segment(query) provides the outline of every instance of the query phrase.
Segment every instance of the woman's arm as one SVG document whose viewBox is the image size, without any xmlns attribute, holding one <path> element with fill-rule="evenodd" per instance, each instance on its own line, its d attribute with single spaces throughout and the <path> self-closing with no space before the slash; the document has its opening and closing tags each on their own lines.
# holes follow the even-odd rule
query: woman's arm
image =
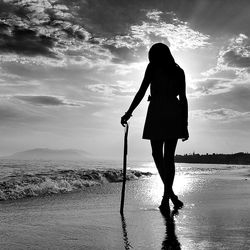
<svg viewBox="0 0 250 250">
<path fill-rule="evenodd" d="M 149 64 L 146 69 L 144 77 L 140 87 L 133 100 L 127 112 L 126 113 L 132 114 L 134 110 L 139 104 L 143 98 L 146 92 L 151 80 L 151 73 L 149 68 L 150 68 Z"/>
<path fill-rule="evenodd" d="M 185 75 L 183 69 L 180 76 L 180 88 L 179 97 L 181 109 L 182 119 L 182 124 L 181 124 L 183 132 L 183 139 L 186 140 L 187 140 L 189 136 L 187 126 L 188 128 L 188 104 L 186 94 L 186 88 Z"/>
<path fill-rule="evenodd" d="M 146 69 L 144 77 L 140 87 L 133 100 L 128 110 L 125 114 L 121 119 L 121 124 L 124 126 L 129 118 L 131 117 L 134 110 L 139 104 L 143 98 L 151 81 L 151 72 L 150 65 L 149 63 Z"/>
</svg>

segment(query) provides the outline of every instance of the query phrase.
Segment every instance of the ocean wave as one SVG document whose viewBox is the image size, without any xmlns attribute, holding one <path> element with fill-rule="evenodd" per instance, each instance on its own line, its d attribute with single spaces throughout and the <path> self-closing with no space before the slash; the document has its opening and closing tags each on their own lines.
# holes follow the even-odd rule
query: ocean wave
<svg viewBox="0 0 250 250">
<path fill-rule="evenodd" d="M 74 191 L 79 190 L 85 189 L 91 186 L 100 185 L 104 184 L 106 182 L 121 182 L 123 178 L 122 172 L 121 170 L 113 169 L 83 170 L 79 169 L 75 170 L 68 170 L 63 169 L 59 170 L 52 170 L 48 172 L 38 173 L 17 173 L 7 176 L 4 180 L 0 181 L 0 201 L 7 200 L 14 200 L 23 198 L 28 197 L 33 197 L 61 193 L 66 193 Z M 141 177 L 151 176 L 153 174 L 149 172 L 143 172 L 135 170 L 127 170 L 126 180 L 135 180 Z"/>
</svg>

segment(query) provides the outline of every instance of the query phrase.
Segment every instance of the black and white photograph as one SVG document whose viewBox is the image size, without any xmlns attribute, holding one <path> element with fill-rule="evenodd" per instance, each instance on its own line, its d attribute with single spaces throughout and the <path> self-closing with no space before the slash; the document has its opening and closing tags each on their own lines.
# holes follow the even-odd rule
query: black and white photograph
<svg viewBox="0 0 250 250">
<path fill-rule="evenodd" d="M 0 0 L 0 250 L 218 250 L 250 250 L 250 4 L 248 0 Z"/>
</svg>

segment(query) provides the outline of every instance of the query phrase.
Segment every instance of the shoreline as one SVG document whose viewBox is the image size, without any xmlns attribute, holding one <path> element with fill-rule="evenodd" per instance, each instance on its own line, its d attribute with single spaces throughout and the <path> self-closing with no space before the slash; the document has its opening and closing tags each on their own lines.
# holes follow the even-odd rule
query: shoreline
<svg viewBox="0 0 250 250">
<path fill-rule="evenodd" d="M 30 249 L 39 250 L 45 249 L 58 250 L 76 249 L 101 250 L 118 250 L 127 249 L 150 250 L 169 249 L 179 245 L 182 250 L 199 249 L 247 249 L 250 243 L 249 234 L 249 227 L 250 219 L 249 212 L 250 206 L 249 201 L 250 195 L 247 191 L 249 186 L 249 182 L 243 182 L 238 179 L 233 179 L 230 175 L 225 179 L 220 179 L 215 175 L 205 176 L 176 176 L 174 187 L 179 197 L 184 203 L 184 207 L 170 217 L 163 216 L 158 209 L 163 189 L 158 175 L 151 178 L 140 179 L 137 181 L 127 182 L 124 212 L 124 220 L 119 213 L 121 183 L 107 183 L 106 185 L 90 187 L 89 192 L 83 192 L 71 193 L 24 200 L 20 202 L 16 201 L 4 202 L 0 208 L 0 230 L 1 236 L 0 249 L 5 250 Z M 171 212 L 173 207 L 171 203 Z"/>
<path fill-rule="evenodd" d="M 101 169 L 66 169 L 51 170 L 46 172 L 30 173 L 16 173 L 5 177 L 5 180 L 0 181 L 0 201 L 11 200 L 16 200 L 24 198 L 36 197 L 49 195 L 54 194 L 70 193 L 75 191 L 79 191 L 87 189 L 91 186 L 102 185 L 107 182 L 111 183 L 116 182 L 122 182 L 123 178 L 122 170 L 118 169 L 106 168 L 108 169 L 103 168 Z M 126 178 L 128 180 L 136 180 L 140 178 L 147 177 L 152 175 L 152 173 L 135 170 L 129 170 L 128 168 Z"/>
</svg>

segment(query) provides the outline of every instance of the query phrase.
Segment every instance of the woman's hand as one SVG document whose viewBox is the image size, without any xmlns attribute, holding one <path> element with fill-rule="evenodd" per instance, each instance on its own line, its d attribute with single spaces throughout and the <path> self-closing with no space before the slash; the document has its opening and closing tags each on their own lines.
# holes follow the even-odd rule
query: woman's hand
<svg viewBox="0 0 250 250">
<path fill-rule="evenodd" d="M 183 142 L 187 140 L 188 140 L 189 136 L 188 128 L 189 127 L 185 126 L 182 131 L 182 140 Z"/>
<path fill-rule="evenodd" d="M 129 120 L 132 115 L 133 114 L 131 114 L 128 112 L 126 112 L 121 118 L 121 124 L 124 128 L 125 126 L 126 125 L 128 120 Z"/>
</svg>

